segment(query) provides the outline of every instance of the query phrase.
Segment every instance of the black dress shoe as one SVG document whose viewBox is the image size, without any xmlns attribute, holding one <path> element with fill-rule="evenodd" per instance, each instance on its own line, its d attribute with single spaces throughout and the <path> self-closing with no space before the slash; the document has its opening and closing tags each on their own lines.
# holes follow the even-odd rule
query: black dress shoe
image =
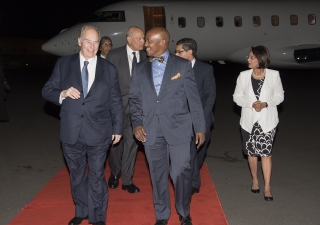
<svg viewBox="0 0 320 225">
<path fill-rule="evenodd" d="M 260 189 L 251 189 L 251 192 L 254 193 L 260 193 Z"/>
<path fill-rule="evenodd" d="M 153 225 L 167 225 L 168 221 L 167 219 L 162 219 L 160 220 L 156 220 L 156 223 Z"/>
<path fill-rule="evenodd" d="M 129 184 L 131 185 L 122 185 L 122 190 L 126 190 L 130 193 L 139 193 L 140 191 L 140 189 L 136 186 L 133 184 Z"/>
<path fill-rule="evenodd" d="M 106 222 L 100 221 L 96 223 L 91 224 L 94 225 L 107 225 L 104 223 Z"/>
<path fill-rule="evenodd" d="M 116 176 L 112 174 L 111 174 L 108 181 L 108 187 L 112 189 L 116 189 L 119 185 L 119 180 L 120 176 L 118 176 L 120 175 Z"/>
<path fill-rule="evenodd" d="M 179 216 L 180 224 L 183 225 L 192 225 L 191 218 L 190 216 L 184 217 L 183 218 L 180 214 Z"/>
<path fill-rule="evenodd" d="M 192 195 L 196 193 L 199 193 L 199 188 L 196 188 L 192 187 Z"/>
<path fill-rule="evenodd" d="M 83 220 L 87 219 L 87 217 L 85 218 L 78 217 L 74 217 L 73 220 L 72 218 L 68 224 L 69 225 L 77 225 L 81 224 Z"/>
</svg>

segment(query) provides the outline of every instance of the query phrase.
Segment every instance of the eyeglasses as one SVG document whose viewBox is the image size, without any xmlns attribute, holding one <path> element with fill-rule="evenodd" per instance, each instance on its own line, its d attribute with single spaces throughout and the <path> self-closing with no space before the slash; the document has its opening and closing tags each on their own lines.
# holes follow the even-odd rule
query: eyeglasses
<svg viewBox="0 0 320 225">
<path fill-rule="evenodd" d="M 256 59 L 256 57 L 252 55 L 253 56 L 246 56 L 246 59 L 249 60 L 249 59 L 252 60 Z"/>
<path fill-rule="evenodd" d="M 99 46 L 99 42 L 97 41 L 93 42 L 89 40 L 85 39 L 84 41 L 83 39 L 84 44 L 90 46 L 94 45 L 95 47 Z"/>
<path fill-rule="evenodd" d="M 179 53 L 186 51 L 184 50 L 175 50 L 175 54 L 178 54 L 176 53 L 181 54 Z"/>
<path fill-rule="evenodd" d="M 108 47 L 112 47 L 114 45 L 112 43 L 108 44 L 109 43 L 105 43 L 100 45 L 101 46 Z"/>
</svg>

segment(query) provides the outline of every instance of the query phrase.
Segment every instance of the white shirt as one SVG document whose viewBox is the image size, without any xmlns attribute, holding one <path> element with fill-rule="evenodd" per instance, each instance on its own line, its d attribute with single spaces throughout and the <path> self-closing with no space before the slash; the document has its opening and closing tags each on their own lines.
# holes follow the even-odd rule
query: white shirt
<svg viewBox="0 0 320 225">
<path fill-rule="evenodd" d="M 88 61 L 89 63 L 87 69 L 88 67 L 88 94 L 95 78 L 96 68 L 97 61 L 97 57 L 96 54 L 93 58 L 86 60 L 79 52 L 80 58 L 80 70 L 81 72 L 84 65 L 84 61 Z"/>
<path fill-rule="evenodd" d="M 192 67 L 193 69 L 194 66 L 196 61 L 195 57 L 192 61 L 191 59 Z"/>
<path fill-rule="evenodd" d="M 97 60 L 97 56 L 95 56 L 92 58 L 87 60 L 82 56 L 80 52 L 79 51 L 80 61 L 80 72 L 81 72 L 84 65 L 84 61 L 88 61 L 89 63 L 87 68 L 88 70 L 88 93 L 93 83 L 95 78 L 96 68 Z M 60 93 L 59 103 L 62 104 L 62 101 L 66 98 L 61 98 L 61 94 Z M 81 76 L 81 73 L 78 75 Z"/>
<path fill-rule="evenodd" d="M 101 53 L 100 56 L 101 57 L 105 59 L 107 57 L 104 57 Z"/>
<path fill-rule="evenodd" d="M 136 52 L 137 63 L 141 62 L 140 61 L 140 58 L 139 51 L 133 51 L 128 45 L 126 46 L 128 61 L 130 72 L 130 76 L 132 73 L 132 64 L 133 56 L 132 52 Z"/>
</svg>

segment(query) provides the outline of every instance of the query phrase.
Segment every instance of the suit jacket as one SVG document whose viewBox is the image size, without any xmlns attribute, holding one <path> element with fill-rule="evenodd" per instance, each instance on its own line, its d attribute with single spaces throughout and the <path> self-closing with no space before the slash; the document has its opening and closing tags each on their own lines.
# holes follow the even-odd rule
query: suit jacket
<svg viewBox="0 0 320 225">
<path fill-rule="evenodd" d="M 114 49 L 108 52 L 106 59 L 110 61 L 117 69 L 118 71 L 118 75 L 120 86 L 122 96 L 124 112 L 129 114 L 129 108 L 128 99 L 131 82 L 130 69 L 128 61 L 127 51 L 126 48 L 126 44 L 125 46 Z M 146 55 L 145 51 L 140 50 L 142 51 L 139 51 L 140 57 L 140 62 L 146 59 Z"/>
<path fill-rule="evenodd" d="M 206 122 L 206 126 L 211 126 L 214 120 L 213 113 L 214 112 L 212 112 L 216 97 L 216 86 L 214 74 L 212 66 L 197 60 L 196 60 L 193 68 L 198 89 L 203 108 L 205 120 Z"/>
<path fill-rule="evenodd" d="M 157 95 L 154 85 L 152 71 L 152 63 L 147 59 L 139 63 L 133 73 L 131 87 L 129 97 L 130 110 L 133 129 L 138 126 L 143 126 L 147 134 L 145 145 L 154 145 L 157 135 L 158 122 L 160 122 L 163 134 L 168 144 L 172 145 L 176 145 L 190 142 L 193 135 L 192 124 L 196 133 L 201 132 L 206 133 L 203 110 L 193 70 L 191 66 L 191 62 L 171 54 L 168 59 L 159 94 Z"/>
<path fill-rule="evenodd" d="M 60 114 L 61 121 L 60 128 L 60 135 L 61 141 L 70 144 L 75 144 L 79 137 L 80 132 L 82 129 L 87 145 L 92 146 L 105 145 L 110 143 L 113 134 L 117 134 L 122 135 L 123 131 L 123 110 L 121 96 L 116 68 L 109 62 L 98 56 L 97 61 L 95 79 L 86 97 L 82 95 L 83 90 L 80 67 L 80 58 L 79 53 L 73 55 L 60 58 L 57 62 L 51 76 L 42 90 L 42 94 L 45 99 L 58 105 L 60 105 L 59 101 L 60 93 L 68 88 L 73 87 L 81 92 L 80 98 L 76 100 L 69 98 L 63 99 Z"/>
<path fill-rule="evenodd" d="M 280 77 L 279 72 L 271 69 L 266 69 L 266 73 L 264 83 L 261 90 L 259 100 L 262 102 L 267 102 L 269 108 L 263 108 L 260 112 L 256 112 L 252 107 L 252 104 L 257 101 L 257 100 L 252 87 L 251 76 L 253 71 L 252 69 L 240 73 L 240 74 L 237 80 L 237 83 L 233 97 L 234 102 L 238 105 L 242 107 L 241 117 L 240 122 L 241 127 L 248 132 L 251 133 L 254 123 L 258 121 L 264 133 L 268 132 L 275 128 L 279 121 L 278 116 L 277 107 L 284 99 L 284 93 Z"/>
</svg>

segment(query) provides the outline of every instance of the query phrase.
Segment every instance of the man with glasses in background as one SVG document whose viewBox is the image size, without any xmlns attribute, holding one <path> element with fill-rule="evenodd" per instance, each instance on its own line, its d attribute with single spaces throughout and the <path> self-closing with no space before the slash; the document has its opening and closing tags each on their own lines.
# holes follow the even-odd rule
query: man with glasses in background
<svg viewBox="0 0 320 225">
<path fill-rule="evenodd" d="M 85 219 L 89 219 L 89 223 L 95 225 L 105 225 L 106 219 L 106 211 L 108 199 L 108 190 L 104 173 L 104 166 L 108 149 L 111 143 L 114 144 L 118 143 L 123 132 L 123 109 L 121 95 L 116 68 L 109 62 L 96 55 L 99 45 L 100 33 L 98 29 L 92 26 L 84 26 L 81 31 L 78 41 L 80 48 L 80 52 L 73 55 L 62 57 L 57 62 L 51 76 L 45 85 L 42 91 L 43 98 L 47 100 L 61 106 L 60 117 L 60 137 L 62 144 L 63 153 L 69 169 L 72 196 L 75 206 L 75 216 L 67 225 L 78 225 Z"/>
<path fill-rule="evenodd" d="M 215 102 L 216 94 L 216 88 L 215 79 L 212 66 L 208 64 L 202 62 L 196 59 L 197 45 L 196 41 L 190 38 L 183 38 L 176 43 L 176 47 L 175 54 L 190 61 L 191 61 L 194 72 L 197 85 L 203 108 L 206 124 L 206 129 L 205 142 L 198 150 L 194 139 L 191 145 L 191 156 L 192 178 L 192 194 L 198 193 L 200 189 L 201 183 L 200 174 L 200 170 L 205 159 L 207 152 L 207 148 L 210 140 L 211 132 L 211 127 L 214 120 L 212 111 Z"/>
<path fill-rule="evenodd" d="M 130 193 L 137 193 L 141 190 L 134 184 L 132 179 L 134 171 L 134 168 L 138 146 L 133 134 L 129 110 L 128 98 L 131 82 L 132 70 L 136 63 L 140 62 L 146 58 L 146 53 L 143 51 L 145 40 L 144 32 L 139 27 L 133 26 L 128 28 L 126 38 L 127 43 L 125 46 L 114 49 L 109 52 L 106 58 L 117 68 L 124 109 L 124 132 L 123 139 L 116 145 L 112 145 L 109 155 L 108 162 L 110 166 L 111 172 L 108 182 L 108 186 L 113 189 L 117 188 L 119 184 L 119 178 L 122 177 L 122 189 L 127 191 Z"/>
<path fill-rule="evenodd" d="M 107 36 L 103 36 L 100 41 L 100 42 L 99 46 L 100 45 L 99 49 L 98 54 L 99 55 L 103 58 L 106 58 L 107 55 L 110 50 L 112 50 L 112 46 L 113 46 L 111 38 Z"/>
</svg>

